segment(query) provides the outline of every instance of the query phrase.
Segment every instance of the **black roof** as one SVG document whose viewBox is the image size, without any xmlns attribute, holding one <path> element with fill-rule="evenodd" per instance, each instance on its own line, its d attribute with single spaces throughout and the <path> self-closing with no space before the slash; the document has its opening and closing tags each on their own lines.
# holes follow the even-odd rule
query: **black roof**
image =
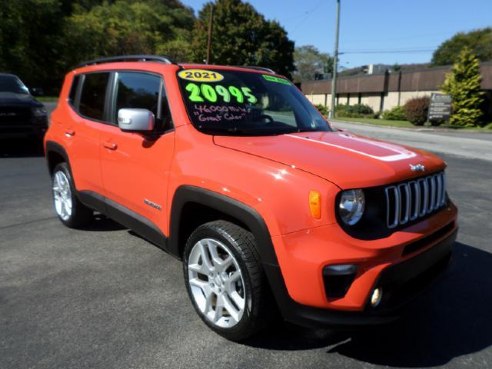
<svg viewBox="0 0 492 369">
<path fill-rule="evenodd" d="M 150 55 L 123 55 L 119 56 L 100 58 L 83 62 L 77 65 L 75 68 L 78 68 L 86 66 L 106 63 L 119 62 L 158 62 L 168 64 L 177 64 L 170 58 L 166 56 Z M 259 70 L 275 74 L 273 70 L 269 68 L 257 66 L 238 66 L 236 67 L 248 69 Z"/>
<path fill-rule="evenodd" d="M 124 55 L 122 56 L 108 57 L 104 58 L 100 58 L 88 61 L 83 62 L 76 66 L 76 68 L 85 66 L 105 63 L 118 62 L 159 62 L 167 64 L 174 64 L 176 63 L 166 56 L 146 55 Z"/>
</svg>

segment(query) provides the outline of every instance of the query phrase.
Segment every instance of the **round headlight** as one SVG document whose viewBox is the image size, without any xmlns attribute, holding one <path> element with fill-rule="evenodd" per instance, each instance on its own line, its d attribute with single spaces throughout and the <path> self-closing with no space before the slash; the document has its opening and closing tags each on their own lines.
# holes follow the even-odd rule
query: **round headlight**
<svg viewBox="0 0 492 369">
<path fill-rule="evenodd" d="M 364 212 L 365 204 L 365 200 L 363 191 L 359 189 L 354 190 L 348 190 L 341 193 L 339 204 L 339 214 L 341 219 L 345 224 L 350 225 L 355 225 L 361 218 Z"/>
</svg>

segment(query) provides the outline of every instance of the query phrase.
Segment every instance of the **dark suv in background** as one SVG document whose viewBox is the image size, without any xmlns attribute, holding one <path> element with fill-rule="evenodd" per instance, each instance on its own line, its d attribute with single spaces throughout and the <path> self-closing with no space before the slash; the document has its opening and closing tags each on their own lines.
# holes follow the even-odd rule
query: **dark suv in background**
<svg viewBox="0 0 492 369">
<path fill-rule="evenodd" d="M 44 106 L 32 96 L 29 90 L 23 82 L 17 76 L 10 74 L 0 73 L 0 139 L 21 138 L 32 138 L 41 141 L 48 126 L 47 112 Z"/>
</svg>

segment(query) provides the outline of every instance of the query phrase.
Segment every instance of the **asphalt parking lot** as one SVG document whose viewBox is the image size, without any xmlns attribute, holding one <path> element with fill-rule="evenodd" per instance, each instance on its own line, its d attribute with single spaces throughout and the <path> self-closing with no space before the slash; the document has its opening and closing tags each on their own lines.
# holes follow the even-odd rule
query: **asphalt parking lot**
<svg viewBox="0 0 492 369">
<path fill-rule="evenodd" d="M 448 189 L 460 210 L 460 231 L 452 264 L 448 274 L 410 306 L 400 321 L 388 326 L 348 333 L 301 329 L 284 323 L 243 344 L 232 343 L 216 335 L 202 323 L 192 309 L 185 291 L 180 263 L 130 231 L 105 218 L 99 218 L 86 230 L 72 230 L 60 225 L 51 208 L 50 183 L 43 157 L 27 143 L 12 141 L 0 143 L 0 368 L 218 368 L 374 368 L 393 367 L 416 368 L 440 367 L 451 368 L 492 368 L 492 230 L 490 218 L 492 214 L 492 161 L 444 153 L 448 166 Z"/>
</svg>

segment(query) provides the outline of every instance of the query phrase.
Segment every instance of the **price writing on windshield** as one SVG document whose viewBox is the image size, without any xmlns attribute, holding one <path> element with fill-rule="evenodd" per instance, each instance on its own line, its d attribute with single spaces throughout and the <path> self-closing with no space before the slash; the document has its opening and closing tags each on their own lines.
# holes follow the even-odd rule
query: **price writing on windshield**
<svg viewBox="0 0 492 369">
<path fill-rule="evenodd" d="M 258 100 L 252 93 L 251 89 L 247 87 L 225 86 L 219 85 L 212 85 L 204 83 L 200 85 L 193 83 L 188 83 L 185 88 L 189 93 L 188 98 L 191 101 L 196 103 L 201 102 L 208 102 L 212 103 L 221 102 L 227 103 L 232 102 L 242 104 L 247 103 L 255 104 Z"/>
<path fill-rule="evenodd" d="M 283 78 L 276 77 L 274 76 L 266 75 L 262 75 L 264 79 L 270 82 L 274 82 L 283 84 L 287 85 L 291 85 L 291 82 Z"/>
<path fill-rule="evenodd" d="M 217 72 L 211 70 L 193 69 L 189 69 L 187 70 L 183 70 L 178 73 L 178 76 L 182 79 L 199 82 L 216 82 L 220 81 L 224 79 L 223 75 Z"/>
</svg>

